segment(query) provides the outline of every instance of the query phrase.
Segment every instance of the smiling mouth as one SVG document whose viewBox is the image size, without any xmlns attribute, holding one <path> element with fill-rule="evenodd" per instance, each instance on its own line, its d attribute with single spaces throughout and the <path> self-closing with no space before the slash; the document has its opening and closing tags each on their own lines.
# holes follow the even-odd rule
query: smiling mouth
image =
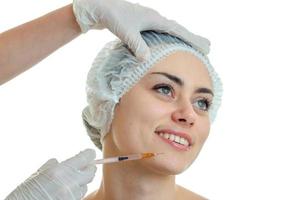
<svg viewBox="0 0 300 200">
<path fill-rule="evenodd" d="M 170 145 L 176 149 L 176 150 L 185 151 L 189 150 L 191 147 L 191 146 L 188 140 L 182 137 L 172 134 L 160 132 L 155 132 L 162 140 Z"/>
</svg>

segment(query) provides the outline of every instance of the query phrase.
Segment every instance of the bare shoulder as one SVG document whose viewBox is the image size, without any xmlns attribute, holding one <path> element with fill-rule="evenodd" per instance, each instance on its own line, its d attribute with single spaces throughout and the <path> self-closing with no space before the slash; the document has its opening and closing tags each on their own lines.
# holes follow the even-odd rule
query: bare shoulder
<svg viewBox="0 0 300 200">
<path fill-rule="evenodd" d="M 192 200 L 208 200 L 208 199 L 185 188 L 179 185 L 177 185 L 177 199 L 175 200 L 183 200 L 187 199 Z"/>
</svg>

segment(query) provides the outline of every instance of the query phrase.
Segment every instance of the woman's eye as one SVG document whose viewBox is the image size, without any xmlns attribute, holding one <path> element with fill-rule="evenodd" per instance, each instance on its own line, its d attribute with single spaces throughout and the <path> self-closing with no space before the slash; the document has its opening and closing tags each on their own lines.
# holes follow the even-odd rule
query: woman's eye
<svg viewBox="0 0 300 200">
<path fill-rule="evenodd" d="M 165 95 L 168 95 L 171 91 L 172 93 L 172 89 L 173 90 L 171 86 L 165 85 L 158 85 L 153 88 L 153 89 L 160 92 L 161 93 Z"/>
<path fill-rule="evenodd" d="M 208 99 L 204 98 L 203 99 L 199 99 L 196 103 L 197 105 L 201 110 L 208 111 L 209 107 L 210 107 L 210 103 Z"/>
<path fill-rule="evenodd" d="M 207 111 L 208 111 L 211 105 L 211 103 L 209 99 L 205 98 L 200 98 L 202 99 L 198 99 L 195 104 L 198 104 L 196 105 L 200 110 Z M 157 85 L 152 88 L 157 91 L 158 91 L 164 95 L 170 96 L 169 94 L 171 91 L 171 95 L 172 97 L 172 92 L 174 91 L 172 87 L 168 85 L 163 85 L 159 84 L 161 85 Z"/>
</svg>

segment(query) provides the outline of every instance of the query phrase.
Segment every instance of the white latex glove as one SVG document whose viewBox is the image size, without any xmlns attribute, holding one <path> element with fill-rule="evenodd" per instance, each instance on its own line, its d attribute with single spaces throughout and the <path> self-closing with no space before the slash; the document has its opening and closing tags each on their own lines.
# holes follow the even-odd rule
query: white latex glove
<svg viewBox="0 0 300 200">
<path fill-rule="evenodd" d="M 37 172 L 32 175 L 14 190 L 5 200 L 79 200 L 83 198 L 87 191 L 87 184 L 92 181 L 96 171 L 96 167 L 92 162 L 95 158 L 96 155 L 94 150 L 90 149 L 86 149 L 75 156 L 71 158 L 60 163 L 55 159 L 51 159 L 46 162 Z"/>
<path fill-rule="evenodd" d="M 84 33 L 91 29 L 102 29 L 107 28 L 115 35 L 128 45 L 128 46 L 139 60 L 147 59 L 150 54 L 150 50 L 140 34 L 141 31 L 152 30 L 159 32 L 164 32 L 176 36 L 192 45 L 194 48 L 198 49 L 205 54 L 209 53 L 210 40 L 196 35 L 190 32 L 185 28 L 173 20 L 169 20 L 161 15 L 156 11 L 150 8 L 145 7 L 138 4 L 134 4 L 123 0 L 73 0 L 73 11 L 77 21 L 81 29 Z"/>
</svg>

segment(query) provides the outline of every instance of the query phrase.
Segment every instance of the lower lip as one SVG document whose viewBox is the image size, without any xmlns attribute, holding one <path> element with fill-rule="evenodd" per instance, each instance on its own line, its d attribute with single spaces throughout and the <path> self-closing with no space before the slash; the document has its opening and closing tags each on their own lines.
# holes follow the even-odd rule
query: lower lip
<svg viewBox="0 0 300 200">
<path fill-rule="evenodd" d="M 190 148 L 189 146 L 185 146 L 169 140 L 170 139 L 167 139 L 163 137 L 162 137 L 156 133 L 157 136 L 165 142 L 169 144 L 177 150 L 182 151 L 186 151 L 190 149 Z"/>
</svg>

